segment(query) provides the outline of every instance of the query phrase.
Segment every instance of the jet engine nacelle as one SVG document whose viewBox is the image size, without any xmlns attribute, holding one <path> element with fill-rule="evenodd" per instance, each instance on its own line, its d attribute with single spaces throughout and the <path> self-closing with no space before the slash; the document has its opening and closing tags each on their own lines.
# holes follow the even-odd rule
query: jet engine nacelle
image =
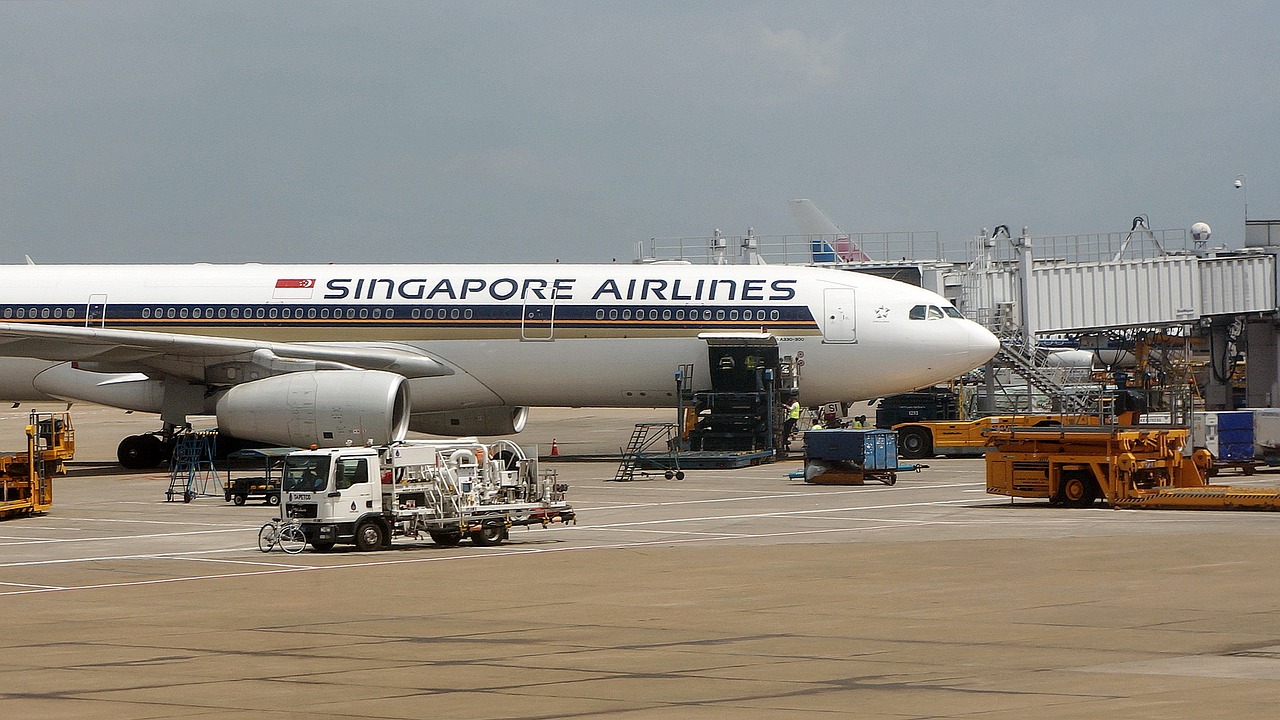
<svg viewBox="0 0 1280 720">
<path fill-rule="evenodd" d="M 491 406 L 487 407 L 414 414 L 409 426 L 412 430 L 429 434 L 448 436 L 485 436 L 514 434 L 523 431 L 528 415 L 528 407 Z"/>
<path fill-rule="evenodd" d="M 391 372 L 356 370 L 324 370 L 280 375 L 234 386 L 217 401 L 216 410 L 219 430 L 239 438 L 290 446 L 340 447 L 345 445 L 383 444 L 404 439 L 409 424 L 410 410 L 408 383 L 404 377 Z"/>
</svg>

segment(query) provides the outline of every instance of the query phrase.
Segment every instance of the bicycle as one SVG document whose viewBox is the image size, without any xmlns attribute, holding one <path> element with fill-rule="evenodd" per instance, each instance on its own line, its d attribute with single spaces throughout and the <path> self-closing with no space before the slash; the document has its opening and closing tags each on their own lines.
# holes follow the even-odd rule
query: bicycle
<svg viewBox="0 0 1280 720">
<path fill-rule="evenodd" d="M 301 526 L 297 521 L 291 520 L 286 522 L 278 518 L 274 518 L 269 522 L 263 525 L 260 529 L 258 539 L 258 546 L 261 552 L 268 553 L 278 545 L 285 552 L 289 554 L 298 554 L 305 548 L 307 541 L 305 534 Z"/>
</svg>

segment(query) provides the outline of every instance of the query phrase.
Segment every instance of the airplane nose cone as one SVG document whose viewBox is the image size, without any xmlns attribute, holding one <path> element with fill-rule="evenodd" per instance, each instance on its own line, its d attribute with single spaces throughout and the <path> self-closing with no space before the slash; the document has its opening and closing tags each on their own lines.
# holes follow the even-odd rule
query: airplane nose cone
<svg viewBox="0 0 1280 720">
<path fill-rule="evenodd" d="M 977 323 L 970 323 L 969 339 L 968 346 L 970 359 L 977 365 L 983 364 L 995 356 L 1001 345 L 1000 340 L 992 333 Z"/>
</svg>

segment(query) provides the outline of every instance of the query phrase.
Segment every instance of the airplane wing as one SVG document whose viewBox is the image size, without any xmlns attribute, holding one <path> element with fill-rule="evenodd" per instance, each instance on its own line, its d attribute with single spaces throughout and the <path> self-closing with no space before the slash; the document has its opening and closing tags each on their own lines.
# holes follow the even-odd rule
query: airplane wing
<svg viewBox="0 0 1280 720">
<path fill-rule="evenodd" d="M 397 343 L 381 343 L 376 345 L 272 342 L 223 337 L 88 327 L 33 326 L 21 323 L 0 323 L 0 356 L 22 357 L 91 363 L 98 369 L 110 371 L 154 371 L 191 381 L 208 382 L 206 371 L 211 367 L 241 363 L 257 365 L 274 373 L 323 369 L 349 369 L 382 370 L 413 378 L 453 375 L 455 370 L 411 346 Z"/>
</svg>

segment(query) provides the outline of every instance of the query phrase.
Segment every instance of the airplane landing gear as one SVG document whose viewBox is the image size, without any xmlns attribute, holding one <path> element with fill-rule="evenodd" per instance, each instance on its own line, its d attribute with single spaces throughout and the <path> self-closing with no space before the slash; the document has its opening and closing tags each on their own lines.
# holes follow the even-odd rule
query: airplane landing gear
<svg viewBox="0 0 1280 720">
<path fill-rule="evenodd" d="M 163 464 L 168 460 L 170 446 L 160 436 L 153 434 L 143 434 L 125 437 L 120 443 L 117 450 L 117 457 L 121 465 L 128 469 L 153 469 Z"/>
</svg>

